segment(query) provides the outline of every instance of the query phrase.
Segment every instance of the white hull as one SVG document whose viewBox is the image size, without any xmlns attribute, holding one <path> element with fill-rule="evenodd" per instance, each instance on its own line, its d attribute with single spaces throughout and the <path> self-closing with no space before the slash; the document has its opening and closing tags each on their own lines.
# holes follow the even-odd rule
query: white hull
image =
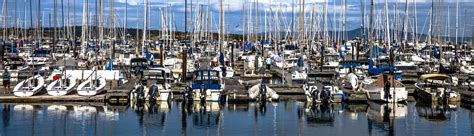
<svg viewBox="0 0 474 136">
<path fill-rule="evenodd" d="M 92 96 L 101 93 L 104 89 L 106 84 L 106 80 L 103 78 L 99 78 L 99 86 L 93 85 L 90 84 L 93 83 L 91 79 L 87 80 L 79 85 L 77 88 L 77 91 L 78 95 L 85 96 Z"/>
<path fill-rule="evenodd" d="M 256 99 L 258 96 L 260 92 L 260 88 L 261 84 L 258 84 L 253 86 L 248 90 L 249 96 L 252 99 Z M 268 99 L 275 100 L 279 99 L 279 95 L 272 89 L 267 86 L 265 86 L 267 90 L 266 96 Z"/>
<path fill-rule="evenodd" d="M 376 101 L 391 102 L 389 103 L 396 102 L 403 102 L 407 100 L 408 98 L 408 91 L 404 88 L 406 87 L 397 87 L 395 88 L 391 87 L 389 92 L 390 94 L 388 95 L 392 95 L 392 98 L 387 100 L 384 96 L 385 96 L 385 92 L 383 88 L 382 88 L 372 87 L 374 88 L 367 89 L 363 88 L 362 90 L 366 91 L 368 94 L 368 99 L 372 101 Z"/>
<path fill-rule="evenodd" d="M 461 66 L 459 70 L 460 70 L 461 73 L 468 74 L 474 74 L 474 68 L 473 68 L 470 66 Z"/>
<path fill-rule="evenodd" d="M 15 96 L 22 97 L 27 97 L 32 96 L 36 94 L 41 91 L 44 87 L 45 82 L 43 77 L 38 75 L 35 75 L 37 76 L 31 77 L 17 84 L 13 90 Z M 33 82 L 33 83 L 30 82 L 34 81 Z M 36 83 L 35 81 L 36 79 Z"/>
<path fill-rule="evenodd" d="M 205 100 L 208 101 L 215 101 L 213 102 L 219 101 L 221 92 L 223 91 L 221 90 L 207 89 L 206 92 L 206 96 Z M 193 91 L 195 92 L 194 95 L 193 99 L 196 100 L 201 100 L 200 95 L 201 97 L 200 90 L 198 89 L 194 89 Z"/>
<path fill-rule="evenodd" d="M 333 88 L 337 88 L 332 91 L 331 92 L 331 102 L 337 102 L 335 103 L 342 102 L 343 96 L 344 95 L 342 91 L 338 89 L 337 87 L 329 86 L 329 87 Z M 307 100 L 307 102 L 311 102 L 313 101 L 312 94 L 310 94 L 314 91 L 318 91 L 317 89 L 318 89 L 316 85 L 303 85 L 303 89 L 305 93 Z M 321 91 L 320 90 L 317 95 L 317 99 L 318 100 L 314 101 L 319 103 L 323 101 L 320 100 L 322 99 L 320 95 Z"/>
<path fill-rule="evenodd" d="M 73 89 L 76 85 L 76 80 L 71 78 L 66 78 L 68 79 L 59 79 L 54 81 L 48 85 L 46 89 L 47 89 L 47 93 L 52 96 L 63 96 L 68 94 L 73 91 Z M 63 82 L 63 80 L 69 80 L 69 84 L 67 86 L 65 83 L 61 83 Z"/>
</svg>

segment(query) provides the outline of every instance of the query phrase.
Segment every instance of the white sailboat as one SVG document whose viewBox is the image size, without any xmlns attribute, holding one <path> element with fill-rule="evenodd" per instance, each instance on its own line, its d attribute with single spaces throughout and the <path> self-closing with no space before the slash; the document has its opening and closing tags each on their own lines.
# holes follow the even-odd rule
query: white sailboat
<svg viewBox="0 0 474 136">
<path fill-rule="evenodd" d="M 21 82 L 16 85 L 13 91 L 14 95 L 20 97 L 27 97 L 32 96 L 36 94 L 42 90 L 44 88 L 45 82 L 43 77 L 39 75 L 37 75 L 32 77 L 31 77 Z"/>
<path fill-rule="evenodd" d="M 403 102 L 407 100 L 408 98 L 408 92 L 403 84 L 399 81 L 392 78 L 386 78 L 389 80 L 384 82 L 388 82 L 391 84 L 388 93 L 384 90 L 384 84 L 383 75 L 379 75 L 381 76 L 378 76 L 377 80 L 369 79 L 362 81 L 360 88 L 363 92 L 367 92 L 369 100 L 373 101 L 394 102 Z"/>
<path fill-rule="evenodd" d="M 97 70 L 93 71 L 87 80 L 86 80 L 77 87 L 77 91 L 78 95 L 85 96 L 92 96 L 100 93 L 105 90 L 104 89 L 106 84 L 106 79 L 97 75 Z"/>
<path fill-rule="evenodd" d="M 74 78 L 70 75 L 61 75 L 60 79 L 58 79 L 52 82 L 48 85 L 46 89 L 48 94 L 54 96 L 63 96 L 68 94 L 73 91 L 73 89 L 76 85 L 76 79 Z"/>
</svg>

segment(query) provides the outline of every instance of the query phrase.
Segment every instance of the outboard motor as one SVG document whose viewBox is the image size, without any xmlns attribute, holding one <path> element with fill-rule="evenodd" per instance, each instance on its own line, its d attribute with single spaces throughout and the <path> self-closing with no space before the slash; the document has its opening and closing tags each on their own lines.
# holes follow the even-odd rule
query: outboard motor
<svg viewBox="0 0 474 136">
<path fill-rule="evenodd" d="M 266 101 L 267 99 L 266 100 L 267 96 L 266 98 L 267 94 L 266 96 L 267 92 L 267 89 L 265 83 L 261 83 L 260 90 L 260 96 L 259 96 L 261 101 Z"/>
<path fill-rule="evenodd" d="M 155 84 L 154 84 L 150 86 L 148 93 L 149 100 L 156 100 L 157 94 L 159 94 L 158 91 L 158 86 Z"/>
<path fill-rule="evenodd" d="M 311 90 L 310 91 L 311 96 L 313 104 L 314 103 L 316 103 L 318 99 L 318 91 L 316 87 L 310 87 Z"/>
<path fill-rule="evenodd" d="M 320 94 L 321 102 L 326 103 L 330 101 L 330 92 L 329 88 L 325 87 L 324 86 Z"/>
<path fill-rule="evenodd" d="M 190 87 L 186 87 L 183 95 L 183 99 L 186 101 L 192 101 L 193 99 L 193 89 Z"/>
<path fill-rule="evenodd" d="M 205 101 L 206 99 L 207 93 L 206 95 L 207 92 L 205 88 L 205 86 L 206 85 L 202 84 L 200 90 L 200 97 L 201 101 Z"/>
<path fill-rule="evenodd" d="M 144 88 L 142 84 L 138 82 L 136 84 L 135 82 L 135 86 L 134 89 L 131 94 L 132 98 L 137 99 L 137 101 L 143 100 L 144 98 Z"/>
<path fill-rule="evenodd" d="M 144 98 L 144 89 L 143 85 L 140 85 L 140 87 L 139 85 L 137 89 L 136 87 L 136 91 L 138 100 L 143 100 Z"/>
</svg>

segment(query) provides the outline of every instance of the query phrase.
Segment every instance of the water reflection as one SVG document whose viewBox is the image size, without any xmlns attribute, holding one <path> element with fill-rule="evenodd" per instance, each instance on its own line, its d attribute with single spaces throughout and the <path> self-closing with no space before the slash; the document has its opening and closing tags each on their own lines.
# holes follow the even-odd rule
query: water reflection
<svg viewBox="0 0 474 136">
<path fill-rule="evenodd" d="M 163 127 L 166 122 L 166 118 L 168 113 L 169 113 L 172 108 L 173 102 L 171 101 L 166 101 L 150 102 L 146 101 L 148 102 L 133 102 L 131 103 L 131 107 L 135 112 L 137 115 L 139 124 L 143 126 L 143 127 L 152 126 L 156 126 Z"/>
<path fill-rule="evenodd" d="M 428 103 L 417 103 L 416 105 L 416 109 L 420 117 L 421 118 L 428 121 L 437 122 L 441 122 L 449 120 L 451 117 L 451 113 L 456 111 L 456 110 L 458 107 L 458 105 L 454 104 L 448 104 Z"/>
<path fill-rule="evenodd" d="M 335 105 L 342 105 L 340 104 L 335 103 L 333 104 L 327 103 L 315 104 L 305 103 L 305 110 L 304 115 L 308 124 L 310 124 L 310 126 L 325 125 L 329 126 L 333 126 L 334 124 L 335 113 L 334 108 Z M 341 106 L 336 106 L 339 107 Z"/>
<path fill-rule="evenodd" d="M 471 112 L 456 105 L 436 105 L 419 103 L 397 104 L 376 103 L 360 104 L 318 104 L 312 105 L 305 102 L 293 101 L 284 101 L 275 103 L 229 103 L 225 104 L 209 102 L 202 103 L 198 102 L 187 102 L 159 101 L 155 103 L 134 103 L 128 106 L 112 106 L 101 103 L 80 103 L 66 104 L 62 103 L 40 104 L 2 104 L 0 135 L 66 135 L 70 134 L 85 135 L 205 135 L 312 135 L 316 134 L 327 135 L 346 135 L 350 133 L 356 135 L 455 135 L 471 135 Z"/>
<path fill-rule="evenodd" d="M 381 103 L 369 102 L 369 108 L 367 109 L 368 129 L 370 134 L 373 130 L 373 126 L 388 132 L 389 135 L 394 135 L 395 123 L 396 120 L 405 118 L 407 114 L 407 105 L 398 103 Z"/>
</svg>

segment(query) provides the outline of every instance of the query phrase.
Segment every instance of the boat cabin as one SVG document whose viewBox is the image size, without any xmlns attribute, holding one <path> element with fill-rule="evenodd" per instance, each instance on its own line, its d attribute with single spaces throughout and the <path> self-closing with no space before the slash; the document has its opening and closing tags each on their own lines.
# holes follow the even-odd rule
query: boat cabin
<svg viewBox="0 0 474 136">
<path fill-rule="evenodd" d="M 193 77 L 192 89 L 201 89 L 202 85 L 204 88 L 205 89 L 212 89 L 216 90 L 221 89 L 220 71 L 214 70 L 209 70 L 205 69 L 207 70 L 198 70 L 194 72 Z"/>
<path fill-rule="evenodd" d="M 26 63 L 24 59 L 20 57 L 16 56 L 10 56 L 12 57 L 7 57 L 4 59 L 4 63 L 6 67 L 7 67 L 11 70 L 16 70 L 21 67 L 25 66 Z"/>
<path fill-rule="evenodd" d="M 152 67 L 154 66 L 150 67 L 146 70 L 145 69 L 143 76 L 144 74 L 144 79 L 148 79 L 155 80 L 160 84 L 170 83 L 174 80 L 173 79 L 172 75 L 171 70 L 168 69 L 163 67 Z"/>
<path fill-rule="evenodd" d="M 450 76 L 443 74 L 423 74 L 425 75 L 421 75 L 417 83 L 417 86 L 421 88 L 423 88 L 427 90 L 438 90 L 438 88 L 445 88 L 451 86 L 452 83 L 451 80 Z"/>
<path fill-rule="evenodd" d="M 333 85 L 335 82 L 336 77 L 336 73 L 334 72 L 314 72 L 316 73 L 312 73 L 308 74 L 307 80 L 307 84 L 310 85 L 315 85 L 319 84 L 324 85 Z"/>
<path fill-rule="evenodd" d="M 140 68 L 142 70 L 143 70 L 147 69 L 148 65 L 148 60 L 145 58 L 133 58 L 130 60 L 130 64 L 131 72 L 136 72 L 134 71 Z"/>
</svg>

